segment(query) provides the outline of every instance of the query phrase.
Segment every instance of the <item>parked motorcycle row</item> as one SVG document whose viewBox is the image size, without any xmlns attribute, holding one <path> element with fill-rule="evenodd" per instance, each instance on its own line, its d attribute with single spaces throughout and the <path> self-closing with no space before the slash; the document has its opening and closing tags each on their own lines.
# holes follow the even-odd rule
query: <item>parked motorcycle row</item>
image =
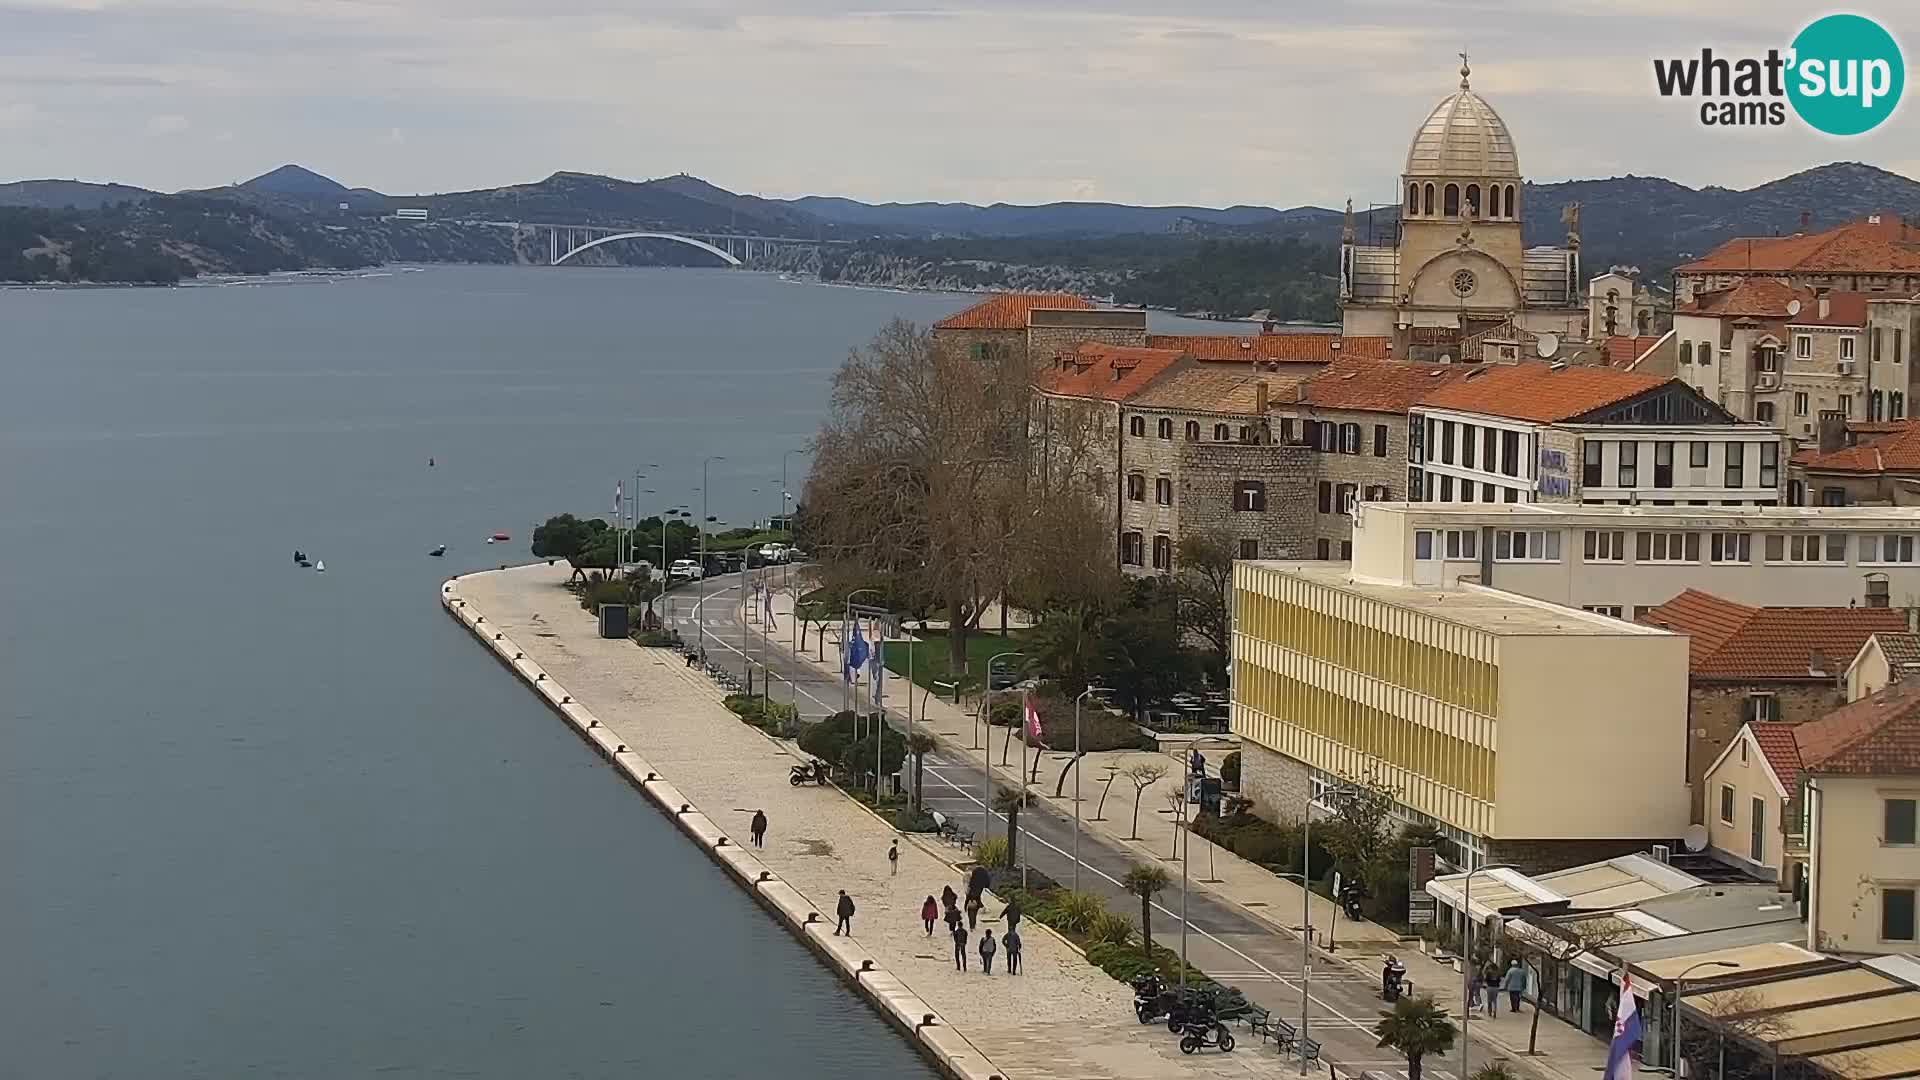
<svg viewBox="0 0 1920 1080">
<path fill-rule="evenodd" d="M 1195 989 L 1182 994 L 1178 988 L 1168 988 L 1158 975 L 1143 975 L 1132 980 L 1136 1016 L 1143 1025 L 1165 1016 L 1169 1032 L 1180 1035 L 1180 1050 L 1189 1055 L 1204 1047 L 1216 1047 L 1223 1052 L 1232 1052 L 1236 1043 L 1224 1020 L 1248 1007 L 1243 996 L 1232 990 L 1217 992 L 1210 989 Z"/>
</svg>

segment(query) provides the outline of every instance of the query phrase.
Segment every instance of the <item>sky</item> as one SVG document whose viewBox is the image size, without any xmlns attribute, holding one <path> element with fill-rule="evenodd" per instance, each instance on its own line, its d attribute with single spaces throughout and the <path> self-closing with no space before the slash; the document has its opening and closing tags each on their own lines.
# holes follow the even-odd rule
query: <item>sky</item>
<svg viewBox="0 0 1920 1080">
<path fill-rule="evenodd" d="M 1744 188 L 1831 160 L 1856 160 L 1920 177 L 1920 111 L 1912 99 L 1873 134 L 1834 140 L 1798 126 L 1731 131 L 1702 128 L 1694 106 L 1653 92 L 1652 58 L 1784 48 L 1814 8 L 1781 0 L 1608 0 L 1602 4 L 1526 0 L 978 0 L 962 5 L 826 0 L 657 3 L 639 0 L 0 0 L 0 179 L 69 177 L 171 190 L 233 183 L 289 161 L 387 193 L 438 192 L 528 182 L 562 169 L 641 179 L 687 171 L 733 190 L 778 197 L 830 193 L 873 201 L 1044 202 L 1066 198 L 1170 205 L 1393 203 L 1408 141 L 1422 118 L 1458 82 L 1459 50 L 1470 52 L 1474 86 L 1505 118 L 1532 181 L 1656 174 L 1688 185 Z M 1848 7 L 1889 27 L 1913 59 L 1920 36 L 1920 6 L 1906 0 Z"/>
</svg>

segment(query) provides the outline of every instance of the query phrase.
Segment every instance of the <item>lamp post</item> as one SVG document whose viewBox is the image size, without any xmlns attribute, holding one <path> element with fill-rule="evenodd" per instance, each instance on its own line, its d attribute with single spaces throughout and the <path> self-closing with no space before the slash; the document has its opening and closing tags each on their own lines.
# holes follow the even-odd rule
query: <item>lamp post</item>
<svg viewBox="0 0 1920 1080">
<path fill-rule="evenodd" d="M 998 661 L 1004 658 L 1026 655 L 1021 651 L 1008 651 L 990 655 L 986 669 L 986 687 L 983 696 L 983 709 L 988 735 L 986 742 L 989 752 L 983 754 L 983 785 L 981 797 L 983 812 L 983 822 L 980 835 L 983 839 L 991 834 L 991 768 L 990 737 L 993 672 Z"/>
<path fill-rule="evenodd" d="M 1683 1078 L 1684 1062 L 1682 1054 L 1682 1039 L 1684 980 L 1694 971 L 1704 968 L 1737 969 L 1742 965 L 1727 961 L 1709 961 L 1698 962 L 1688 967 L 1675 977 L 1674 1012 L 1674 1030 L 1673 1069 L 1676 1078 Z"/>
<path fill-rule="evenodd" d="M 1089 685 L 1075 700 L 1075 733 L 1073 766 L 1075 781 L 1074 804 L 1074 839 L 1073 852 L 1074 868 L 1073 889 L 1079 891 L 1081 862 L 1080 849 L 1080 837 L 1082 829 L 1080 808 L 1081 794 L 1081 708 L 1086 698 L 1094 694 L 1104 692 L 1106 688 Z"/>
<path fill-rule="evenodd" d="M 712 520 L 709 514 L 709 466 L 714 461 L 725 461 L 724 456 L 708 456 L 702 464 L 702 524 L 700 528 L 700 561 L 701 579 L 700 598 L 697 605 L 698 615 L 698 652 L 704 655 L 705 633 L 705 601 L 707 597 L 706 580 L 707 569 L 706 546 L 707 524 Z"/>
<path fill-rule="evenodd" d="M 1461 1023 L 1461 1059 L 1459 1076 L 1466 1077 L 1471 1075 L 1468 1066 L 1470 1047 L 1468 1036 L 1468 1026 L 1472 1013 L 1469 1003 L 1468 989 L 1474 964 L 1472 945 L 1472 933 L 1475 922 L 1471 907 L 1471 881 L 1475 874 L 1514 868 L 1508 864 L 1488 864 L 1470 869 L 1465 876 L 1463 887 L 1462 917 L 1463 921 L 1462 971 L 1463 1003 Z M 1490 991 L 1497 994 L 1497 988 Z"/>
<path fill-rule="evenodd" d="M 782 577 L 791 585 L 791 570 L 792 550 L 795 545 L 796 537 L 789 505 L 793 499 L 788 481 L 788 460 L 793 454 L 809 452 L 806 448 L 796 448 L 782 451 L 781 515 L 784 520 L 788 537 L 788 561 Z"/>
</svg>

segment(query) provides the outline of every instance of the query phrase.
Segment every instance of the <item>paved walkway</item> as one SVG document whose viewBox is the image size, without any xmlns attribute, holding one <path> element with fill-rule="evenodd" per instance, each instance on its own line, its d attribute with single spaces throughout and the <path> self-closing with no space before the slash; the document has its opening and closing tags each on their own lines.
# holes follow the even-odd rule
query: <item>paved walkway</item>
<svg viewBox="0 0 1920 1080">
<path fill-rule="evenodd" d="M 1156 750 L 1088 754 L 1083 763 L 1081 814 L 1089 836 L 1142 862 L 1178 863 L 1173 851 L 1175 832 L 1167 796 L 1179 790 L 1183 769 L 1180 758 Z M 1336 953 L 1315 960 L 1314 991 L 1322 995 L 1326 968 L 1349 968 L 1369 987 L 1376 981 L 1381 958 L 1390 953 L 1405 962 L 1414 986 L 1457 1017 L 1464 994 L 1460 975 L 1383 926 L 1344 919 L 1333 902 L 1314 893 L 1309 897 L 1317 942 L 1325 945 L 1330 927 Z M 1197 836 L 1189 837 L 1188 865 L 1196 893 L 1205 892 L 1277 934 L 1300 940 L 1302 888 Z M 818 715 L 839 706 L 836 645 L 830 630 L 825 663 L 818 661 L 814 642 L 798 659 L 786 646 L 792 635 L 791 596 L 776 596 L 775 617 L 763 639 L 758 621 L 748 624 L 744 643 L 734 578 L 711 582 L 707 611 L 710 654 L 721 660 L 744 644 L 762 661 L 770 648 L 789 664 L 804 664 L 818 678 L 801 702 L 803 715 Z M 1606 1045 L 1548 1015 L 1540 1020 L 1537 1055 L 1526 1055 L 1532 1005 L 1526 1004 L 1521 1015 L 1475 1016 L 1469 1024 L 1475 1062 L 1499 1056 L 1554 1080 L 1592 1080 L 1592 1070 L 1605 1065 Z M 1018 783 L 1021 745 L 1003 746 L 1009 729 L 993 728 L 990 751 L 982 748 L 974 711 L 916 689 L 913 699 L 914 720 L 942 742 L 942 759 L 957 766 L 930 767 L 929 799 L 949 771 L 976 791 L 981 768 L 990 756 L 996 780 Z M 1203 968 L 1245 988 L 1249 995 L 1284 1012 L 1280 982 L 1297 988 L 1298 962 L 1284 970 L 1238 935 L 1221 935 L 1241 954 L 1225 960 L 1241 970 L 1230 971 L 1217 962 Z M 1073 777 L 1068 774 L 1062 798 L 1053 798 L 1054 785 L 1071 754 L 1045 753 L 1033 788 L 1043 804 L 1071 823 Z M 1370 1022 L 1378 1001 L 1355 1003 L 1363 994 L 1333 994 L 1321 1005 L 1349 1028 Z M 1167 776 L 1140 793 L 1138 839 L 1133 839 L 1134 788 L 1119 772 L 1141 762 L 1167 766 Z M 891 681 L 888 702 L 898 727 L 904 721 L 905 679 Z M 1229 746 L 1202 743 L 1210 765 L 1216 769 Z M 1391 1064 L 1342 1056 L 1372 1071 L 1394 1074 Z M 1446 1078 L 1452 1055 L 1440 1069 L 1430 1062 L 1427 1075 Z M 1113 786 L 1102 808 L 1101 790 L 1110 775 Z M 1156 916 L 1157 938 L 1165 939 L 1170 931 Z M 675 597 L 677 610 L 694 606 L 688 597 Z M 776 700 L 792 688 L 775 682 Z M 810 688 L 791 670 L 777 672 Z M 1351 1032 L 1341 1049 L 1354 1055 Z M 1177 915 L 1167 911 L 1167 921 L 1177 929 Z M 1249 953 L 1261 962 L 1244 963 Z"/>
<path fill-rule="evenodd" d="M 1013 1078 L 1230 1077 L 1272 1074 L 1273 1052 L 1182 1055 L 1162 1024 L 1144 1028 L 1133 1019 L 1130 990 L 1090 965 L 1063 940 L 1031 922 L 1023 925 L 1025 975 L 981 974 L 973 951 L 966 974 L 955 970 L 943 924 L 929 941 L 917 914 L 922 900 L 948 884 L 963 892 L 963 877 L 939 847 L 904 838 L 898 876 L 890 875 L 885 852 L 899 833 L 834 788 L 789 786 L 788 767 L 801 759 L 787 746 L 742 723 L 720 705 L 721 691 L 669 653 L 598 638 L 594 622 L 563 587 L 567 568 L 540 565 L 461 577 L 454 588 L 545 670 L 744 846 L 753 809 L 764 809 L 771 821 L 765 849 L 755 853 L 824 912 L 832 912 L 837 890 L 845 889 L 858 905 L 853 937 Z"/>
</svg>

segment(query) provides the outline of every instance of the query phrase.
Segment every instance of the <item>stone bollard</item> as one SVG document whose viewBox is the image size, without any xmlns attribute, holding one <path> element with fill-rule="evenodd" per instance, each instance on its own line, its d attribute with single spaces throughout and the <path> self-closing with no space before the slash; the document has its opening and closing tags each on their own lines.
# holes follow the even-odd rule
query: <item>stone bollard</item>
<svg viewBox="0 0 1920 1080">
<path fill-rule="evenodd" d="M 617 743 L 613 753 L 618 754 L 626 752 L 628 749 L 625 743 Z"/>
<path fill-rule="evenodd" d="M 925 1013 L 916 1025 L 916 1030 L 923 1028 L 937 1025 L 935 1014 L 929 1013 Z"/>
<path fill-rule="evenodd" d="M 772 880 L 772 876 L 769 871 L 761 870 L 756 879 L 758 883 L 764 883 Z"/>
<path fill-rule="evenodd" d="M 716 839 L 715 845 L 716 849 L 723 847 L 728 846 L 729 842 L 728 837 L 722 836 Z"/>
</svg>

